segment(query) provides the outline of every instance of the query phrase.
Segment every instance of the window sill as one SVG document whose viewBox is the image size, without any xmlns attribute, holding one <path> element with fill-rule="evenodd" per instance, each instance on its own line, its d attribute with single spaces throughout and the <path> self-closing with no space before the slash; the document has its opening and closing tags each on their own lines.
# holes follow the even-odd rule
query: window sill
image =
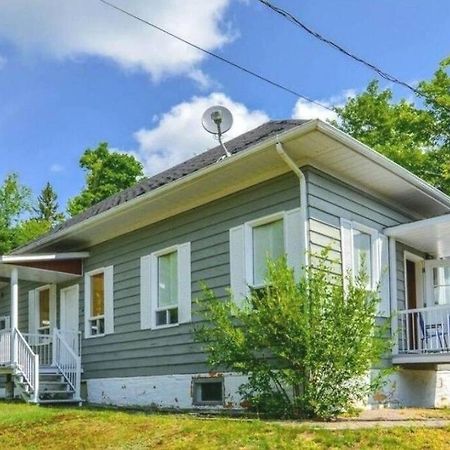
<svg viewBox="0 0 450 450">
<path fill-rule="evenodd" d="M 91 339 L 100 338 L 106 336 L 106 334 L 105 333 L 101 334 L 91 335 L 85 336 L 85 339 Z"/>
<path fill-rule="evenodd" d="M 171 328 L 176 327 L 180 325 L 181 324 L 177 323 L 175 324 L 158 325 L 155 325 L 154 330 L 160 329 Z"/>
</svg>

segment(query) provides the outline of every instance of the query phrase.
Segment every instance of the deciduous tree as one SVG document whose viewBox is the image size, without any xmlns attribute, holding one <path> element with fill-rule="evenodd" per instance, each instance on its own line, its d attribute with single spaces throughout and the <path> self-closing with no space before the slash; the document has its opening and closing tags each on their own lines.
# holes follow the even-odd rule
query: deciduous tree
<svg viewBox="0 0 450 450">
<path fill-rule="evenodd" d="M 87 149 L 82 156 L 80 160 L 80 167 L 86 171 L 86 181 L 85 186 L 80 194 L 69 200 L 67 211 L 72 216 L 80 213 L 89 207 L 114 194 L 135 184 L 139 178 L 143 176 L 143 165 L 138 161 L 133 156 L 111 151 L 110 150 L 107 143 L 100 143 L 96 149 Z"/>
</svg>

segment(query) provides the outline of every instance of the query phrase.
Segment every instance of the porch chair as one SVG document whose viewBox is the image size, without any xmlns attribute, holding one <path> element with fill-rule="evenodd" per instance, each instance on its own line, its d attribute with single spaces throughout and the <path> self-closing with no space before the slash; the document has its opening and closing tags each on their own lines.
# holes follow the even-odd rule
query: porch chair
<svg viewBox="0 0 450 450">
<path fill-rule="evenodd" d="M 445 350 L 449 348 L 448 345 L 448 339 L 450 327 L 450 314 L 447 315 L 447 329 L 443 328 L 442 323 L 438 323 L 430 324 L 426 325 L 421 312 L 418 313 L 421 333 L 421 348 L 426 351 L 438 351 L 438 349 L 428 349 L 428 341 L 432 339 L 437 337 L 439 344 L 441 350 Z"/>
</svg>

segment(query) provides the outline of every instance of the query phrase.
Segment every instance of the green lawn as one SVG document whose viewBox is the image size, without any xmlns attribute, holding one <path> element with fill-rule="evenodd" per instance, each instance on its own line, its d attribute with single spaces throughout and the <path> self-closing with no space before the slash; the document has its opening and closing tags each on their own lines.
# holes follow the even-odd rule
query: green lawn
<svg viewBox="0 0 450 450">
<path fill-rule="evenodd" d="M 368 429 L 331 431 L 299 425 L 267 422 L 256 420 L 217 418 L 207 419 L 184 414 L 152 414 L 99 410 L 85 408 L 53 408 L 39 407 L 16 403 L 0 403 L 0 449 L 156 449 L 328 449 L 332 448 L 429 449 L 440 449 L 449 448 L 450 436 L 450 427 L 443 429 L 414 428 Z"/>
</svg>

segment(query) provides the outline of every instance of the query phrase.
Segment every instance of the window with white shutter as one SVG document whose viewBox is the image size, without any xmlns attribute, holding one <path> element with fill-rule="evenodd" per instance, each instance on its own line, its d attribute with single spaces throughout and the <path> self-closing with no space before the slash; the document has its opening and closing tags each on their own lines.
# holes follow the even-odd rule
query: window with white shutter
<svg viewBox="0 0 450 450">
<path fill-rule="evenodd" d="M 388 238 L 374 229 L 358 223 L 341 218 L 341 237 L 342 259 L 343 271 L 345 274 L 350 273 L 355 279 L 361 272 L 365 272 L 367 276 L 367 289 L 372 290 L 378 289 L 380 297 L 380 303 L 377 315 L 381 317 L 388 317 L 390 313 L 389 282 L 389 269 L 388 242 Z"/>
<path fill-rule="evenodd" d="M 304 229 L 300 208 L 292 210 L 278 213 L 260 218 L 230 229 L 230 283 L 233 299 L 237 304 L 241 304 L 249 292 L 249 288 L 260 288 L 264 286 L 267 273 L 267 260 L 275 260 L 286 254 L 288 264 L 293 267 L 297 278 L 300 273 L 305 254 Z"/>
<path fill-rule="evenodd" d="M 141 329 L 158 328 L 172 326 L 191 321 L 191 259 L 190 242 L 164 249 L 141 258 Z"/>
<path fill-rule="evenodd" d="M 101 336 L 114 333 L 114 296 L 113 265 L 108 267 L 96 269 L 85 274 L 85 284 L 84 288 L 85 304 L 85 337 Z"/>
</svg>

